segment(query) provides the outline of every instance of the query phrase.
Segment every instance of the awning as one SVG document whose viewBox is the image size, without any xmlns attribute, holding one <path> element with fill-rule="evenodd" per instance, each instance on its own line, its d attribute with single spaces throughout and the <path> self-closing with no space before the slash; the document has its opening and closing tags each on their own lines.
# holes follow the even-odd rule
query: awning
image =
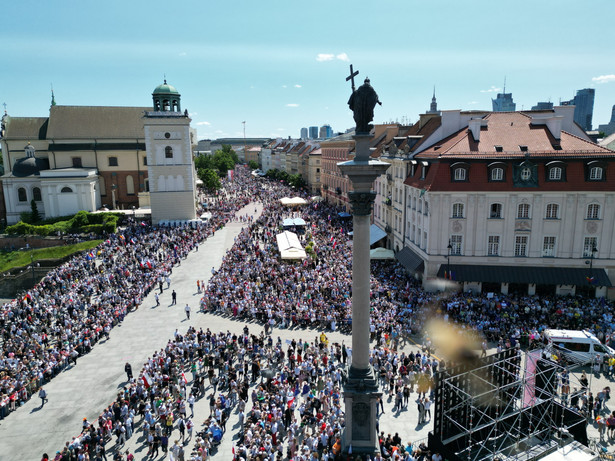
<svg viewBox="0 0 615 461">
<path fill-rule="evenodd" d="M 411 273 L 424 271 L 424 262 L 422 258 L 408 247 L 404 247 L 403 249 L 399 251 L 396 255 L 397 260 L 403 265 L 405 269 Z"/>
<path fill-rule="evenodd" d="M 370 250 L 370 259 L 375 260 L 392 259 L 390 260 L 395 259 L 395 254 L 393 250 L 391 250 L 384 248 L 381 247 Z"/>
<path fill-rule="evenodd" d="M 276 235 L 276 238 L 280 253 L 282 259 L 305 259 L 307 256 L 298 238 L 297 234 L 287 231 Z"/>
<path fill-rule="evenodd" d="M 306 221 L 301 218 L 285 218 L 283 221 L 283 227 L 300 226 L 306 226 Z"/>
<path fill-rule="evenodd" d="M 290 197 L 285 197 L 279 200 L 282 205 L 291 206 L 295 206 L 304 205 L 308 203 L 306 200 L 300 197 L 288 198 Z"/>
<path fill-rule="evenodd" d="M 386 237 L 387 236 L 386 232 L 379 227 L 375 224 L 371 224 L 370 229 L 370 246 L 373 245 L 380 240 Z"/>
<path fill-rule="evenodd" d="M 451 278 L 456 281 L 465 282 L 512 283 L 547 285 L 608 286 L 612 285 L 604 269 L 594 268 L 590 273 L 589 268 L 578 268 L 556 267 L 522 266 L 456 265 L 450 264 Z M 439 267 L 438 276 L 443 278 L 448 265 L 443 264 Z M 592 284 L 587 278 L 593 277 Z"/>
<path fill-rule="evenodd" d="M 350 213 L 344 212 L 339 212 L 338 215 L 340 218 L 350 218 L 352 215 Z"/>
<path fill-rule="evenodd" d="M 370 229 L 370 247 L 380 240 L 386 237 L 386 232 L 379 227 L 375 224 L 371 224 Z M 349 231 L 348 234 L 349 236 L 353 236 L 353 231 Z"/>
</svg>

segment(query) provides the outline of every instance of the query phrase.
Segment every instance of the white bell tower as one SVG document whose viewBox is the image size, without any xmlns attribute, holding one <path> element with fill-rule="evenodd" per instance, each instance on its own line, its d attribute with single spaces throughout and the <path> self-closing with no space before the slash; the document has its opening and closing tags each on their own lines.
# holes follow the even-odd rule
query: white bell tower
<svg viewBox="0 0 615 461">
<path fill-rule="evenodd" d="M 146 111 L 144 117 L 144 126 L 146 146 L 152 222 L 155 225 L 164 220 L 190 220 L 196 218 L 196 178 L 192 152 L 192 145 L 190 133 L 190 119 L 187 112 L 181 113 L 180 95 L 174 87 L 167 84 L 165 79 L 164 83 L 156 88 L 153 93 L 153 111 Z"/>
</svg>

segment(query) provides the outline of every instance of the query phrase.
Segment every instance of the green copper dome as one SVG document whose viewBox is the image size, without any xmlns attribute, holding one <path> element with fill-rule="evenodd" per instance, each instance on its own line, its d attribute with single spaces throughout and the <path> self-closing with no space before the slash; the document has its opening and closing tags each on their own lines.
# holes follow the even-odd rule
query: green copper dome
<svg viewBox="0 0 615 461">
<path fill-rule="evenodd" d="M 167 84 L 166 79 L 165 79 L 163 84 L 160 85 L 156 87 L 152 94 L 154 95 L 157 94 L 168 94 L 179 95 L 178 90 L 177 92 L 176 88 L 171 85 Z"/>
</svg>

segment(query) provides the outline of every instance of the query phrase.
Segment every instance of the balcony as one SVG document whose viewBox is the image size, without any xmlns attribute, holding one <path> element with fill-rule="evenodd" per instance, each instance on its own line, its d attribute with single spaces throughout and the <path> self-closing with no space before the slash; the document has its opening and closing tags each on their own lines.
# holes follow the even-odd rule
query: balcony
<svg viewBox="0 0 615 461">
<path fill-rule="evenodd" d="M 386 225 L 385 227 L 385 231 L 388 235 L 389 234 L 392 232 L 392 229 L 390 225 Z"/>
<path fill-rule="evenodd" d="M 392 200 L 391 198 L 387 198 L 384 200 L 384 204 L 388 206 L 392 206 Z"/>
<path fill-rule="evenodd" d="M 392 180 L 393 179 L 391 174 L 389 173 L 387 173 L 386 176 L 387 179 L 390 183 Z"/>
</svg>

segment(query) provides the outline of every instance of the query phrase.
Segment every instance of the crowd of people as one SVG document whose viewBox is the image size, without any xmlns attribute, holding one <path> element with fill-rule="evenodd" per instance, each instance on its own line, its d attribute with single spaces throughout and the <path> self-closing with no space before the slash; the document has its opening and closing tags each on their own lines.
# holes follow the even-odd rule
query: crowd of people
<svg viewBox="0 0 615 461">
<path fill-rule="evenodd" d="M 340 449 L 339 435 L 345 421 L 340 396 L 345 361 L 351 352 L 342 344 L 328 344 L 325 332 L 351 329 L 351 252 L 347 250 L 352 222 L 338 215 L 339 209 L 315 201 L 298 210 L 282 207 L 279 198 L 298 193 L 279 183 L 253 180 L 240 172 L 217 196 L 204 199 L 202 210 L 213 213 L 206 227 L 151 228 L 132 221 L 120 234 L 110 236 L 92 255 L 82 255 L 52 272 L 30 292 L 2 308 L 0 316 L 4 338 L 1 361 L 6 371 L 1 384 L 5 398 L 16 394 L 17 403 L 25 383 L 34 378 L 48 380 L 70 360 L 74 361 L 102 338 L 108 338 L 109 329 L 161 282 L 189 251 L 231 218 L 248 222 L 208 284 L 203 287 L 202 310 L 240 321 L 258 322 L 265 326 L 266 335 L 235 335 L 191 330 L 172 339 L 166 349 L 153 355 L 136 380 L 132 380 L 109 409 L 79 437 L 66 450 L 88 446 L 90 455 L 98 455 L 102 441 L 113 435 L 117 438 L 116 449 L 135 433 L 136 417 L 143 440 L 152 456 L 165 449 L 179 459 L 184 444 L 170 444 L 168 432 L 193 423 L 186 410 L 196 398 L 210 398 L 211 415 L 197 436 L 192 460 L 206 459 L 226 430 L 225 423 L 231 410 L 239 414 L 241 438 L 235 449 L 236 459 L 335 459 Z M 410 334 L 423 334 L 427 320 L 434 317 L 507 347 L 541 340 L 541 332 L 547 327 L 590 329 L 606 342 L 614 328 L 611 302 L 601 299 L 470 293 L 449 293 L 445 296 L 428 293 L 395 262 L 372 262 L 371 303 L 372 363 L 396 411 L 407 411 L 410 401 L 416 402 L 420 423 L 429 421 L 434 372 L 443 365 L 429 356 L 429 339 L 425 344 L 427 353 L 405 354 L 397 351 Z M 296 229 L 309 257 L 301 261 L 281 261 L 275 241 L 284 218 L 299 214 L 307 224 Z M 395 459 L 414 459 L 425 454 L 425 448 L 404 445 L 398 436 L 382 436 L 383 456 Z M 274 340 L 274 328 L 319 328 L 326 337 L 286 344 Z M 255 200 L 264 204 L 264 214 L 254 221 L 250 216 L 235 217 L 238 209 Z"/>
<path fill-rule="evenodd" d="M 213 216 L 204 224 L 195 228 L 189 225 L 153 228 L 145 223 L 129 219 L 116 234 L 108 235 L 102 244 L 91 251 L 76 256 L 64 264 L 52 270 L 34 287 L 0 308 L 0 328 L 2 335 L 0 350 L 0 418 L 5 417 L 37 392 L 40 386 L 71 365 L 76 364 L 79 357 L 87 353 L 101 340 L 108 340 L 110 330 L 124 319 L 131 310 L 136 309 L 151 290 L 161 288 L 174 268 L 192 249 L 235 216 L 235 212 L 251 201 L 249 188 L 229 192 L 202 200 L 199 211 L 209 210 Z"/>
</svg>

